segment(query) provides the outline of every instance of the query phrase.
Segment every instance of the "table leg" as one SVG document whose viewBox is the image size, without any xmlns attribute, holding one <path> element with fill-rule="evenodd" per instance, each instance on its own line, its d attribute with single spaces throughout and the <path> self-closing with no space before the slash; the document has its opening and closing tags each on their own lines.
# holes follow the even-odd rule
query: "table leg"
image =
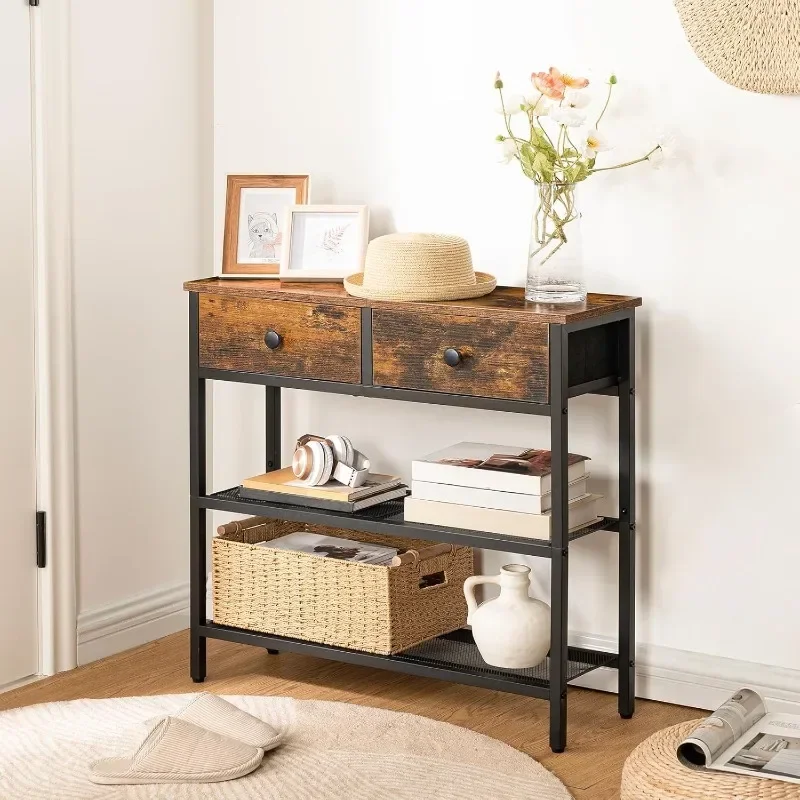
<svg viewBox="0 0 800 800">
<path fill-rule="evenodd" d="M 635 504 L 635 321 L 634 312 L 630 310 L 626 319 L 619 323 L 620 328 L 619 351 L 621 381 L 619 385 L 619 479 L 620 483 L 619 500 L 619 643 L 618 706 L 619 714 L 624 718 L 633 717 L 635 701 L 635 545 L 636 527 Z"/>
<path fill-rule="evenodd" d="M 564 325 L 550 325 L 550 404 L 552 468 L 551 565 L 551 637 L 550 660 L 550 747 L 555 752 L 563 752 L 566 746 L 567 712 L 567 687 L 566 672 L 568 660 L 568 503 L 568 334 Z"/>
<path fill-rule="evenodd" d="M 193 681 L 202 682 L 206 676 L 206 638 L 200 635 L 200 627 L 206 624 L 206 582 L 207 578 L 206 551 L 207 545 L 206 510 L 199 507 L 199 498 L 206 493 L 206 391 L 205 380 L 199 378 L 199 317 L 198 294 L 193 292 L 189 296 L 190 450 L 190 671 Z"/>
</svg>

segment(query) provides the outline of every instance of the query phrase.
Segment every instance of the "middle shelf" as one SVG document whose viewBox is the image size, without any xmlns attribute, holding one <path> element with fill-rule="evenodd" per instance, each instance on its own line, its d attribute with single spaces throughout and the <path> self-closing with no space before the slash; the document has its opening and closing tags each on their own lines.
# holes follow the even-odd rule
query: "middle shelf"
<svg viewBox="0 0 800 800">
<path fill-rule="evenodd" d="M 241 498 L 238 486 L 192 500 L 201 508 L 240 514 L 262 516 L 341 528 L 356 531 L 365 531 L 407 538 L 416 538 L 486 549 L 548 558 L 553 555 L 550 541 L 406 522 L 403 516 L 403 504 L 401 500 L 387 502 L 356 513 L 349 513 L 338 511 L 326 511 L 300 506 Z M 604 516 L 595 523 L 582 528 L 570 534 L 570 542 L 600 530 L 619 531 L 619 519 Z"/>
</svg>

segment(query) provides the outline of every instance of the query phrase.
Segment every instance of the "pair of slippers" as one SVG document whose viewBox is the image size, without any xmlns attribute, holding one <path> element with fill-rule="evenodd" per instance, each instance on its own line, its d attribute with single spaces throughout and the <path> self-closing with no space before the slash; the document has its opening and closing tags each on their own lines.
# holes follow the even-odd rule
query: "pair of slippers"
<svg viewBox="0 0 800 800">
<path fill-rule="evenodd" d="M 194 698 L 175 715 L 157 718 L 148 722 L 149 733 L 131 758 L 104 758 L 90 765 L 89 777 L 92 782 L 100 784 L 207 783 L 234 779 L 249 774 L 261 764 L 265 752 L 277 747 L 283 739 L 283 734 L 261 720 L 239 709 L 216 695 L 203 693 Z"/>
</svg>

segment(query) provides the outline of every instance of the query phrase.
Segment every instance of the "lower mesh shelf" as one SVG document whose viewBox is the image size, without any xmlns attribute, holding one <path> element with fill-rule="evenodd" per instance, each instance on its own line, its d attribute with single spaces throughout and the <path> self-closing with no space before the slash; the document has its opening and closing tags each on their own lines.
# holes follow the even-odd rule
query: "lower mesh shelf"
<svg viewBox="0 0 800 800">
<path fill-rule="evenodd" d="M 517 677 L 520 682 L 547 687 L 550 679 L 550 657 L 537 667 L 524 669 L 505 669 L 488 665 L 481 656 L 472 638 L 471 632 L 465 629 L 423 643 L 392 657 L 429 666 L 457 670 L 494 677 Z M 569 647 L 569 659 L 566 669 L 566 677 L 568 681 L 600 667 L 616 665 L 617 654 Z"/>
</svg>

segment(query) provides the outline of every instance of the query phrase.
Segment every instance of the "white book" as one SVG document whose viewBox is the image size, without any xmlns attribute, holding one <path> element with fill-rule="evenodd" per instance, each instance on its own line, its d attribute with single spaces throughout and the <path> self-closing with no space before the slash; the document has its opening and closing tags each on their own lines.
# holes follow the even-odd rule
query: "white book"
<svg viewBox="0 0 800 800">
<path fill-rule="evenodd" d="M 419 499 L 412 496 L 405 499 L 404 514 L 405 521 L 438 526 L 458 528 L 527 538 L 551 540 L 551 512 L 540 515 L 474 507 Z M 583 527 L 593 522 L 598 518 L 596 504 L 601 495 L 588 495 L 569 504 L 569 531 Z"/>
<path fill-rule="evenodd" d="M 413 496 L 419 499 L 450 503 L 483 508 L 503 510 L 534 514 L 541 514 L 550 510 L 552 505 L 552 493 L 541 495 L 535 495 L 489 489 L 469 488 L 457 485 L 414 480 L 411 487 Z M 572 501 L 587 495 L 587 475 L 568 485 L 568 500 Z"/>
<path fill-rule="evenodd" d="M 412 480 L 535 495 L 545 495 L 551 492 L 551 452 L 516 446 L 463 442 L 430 454 L 412 462 Z M 568 454 L 568 484 L 586 476 L 588 457 L 575 454 Z"/>
</svg>

